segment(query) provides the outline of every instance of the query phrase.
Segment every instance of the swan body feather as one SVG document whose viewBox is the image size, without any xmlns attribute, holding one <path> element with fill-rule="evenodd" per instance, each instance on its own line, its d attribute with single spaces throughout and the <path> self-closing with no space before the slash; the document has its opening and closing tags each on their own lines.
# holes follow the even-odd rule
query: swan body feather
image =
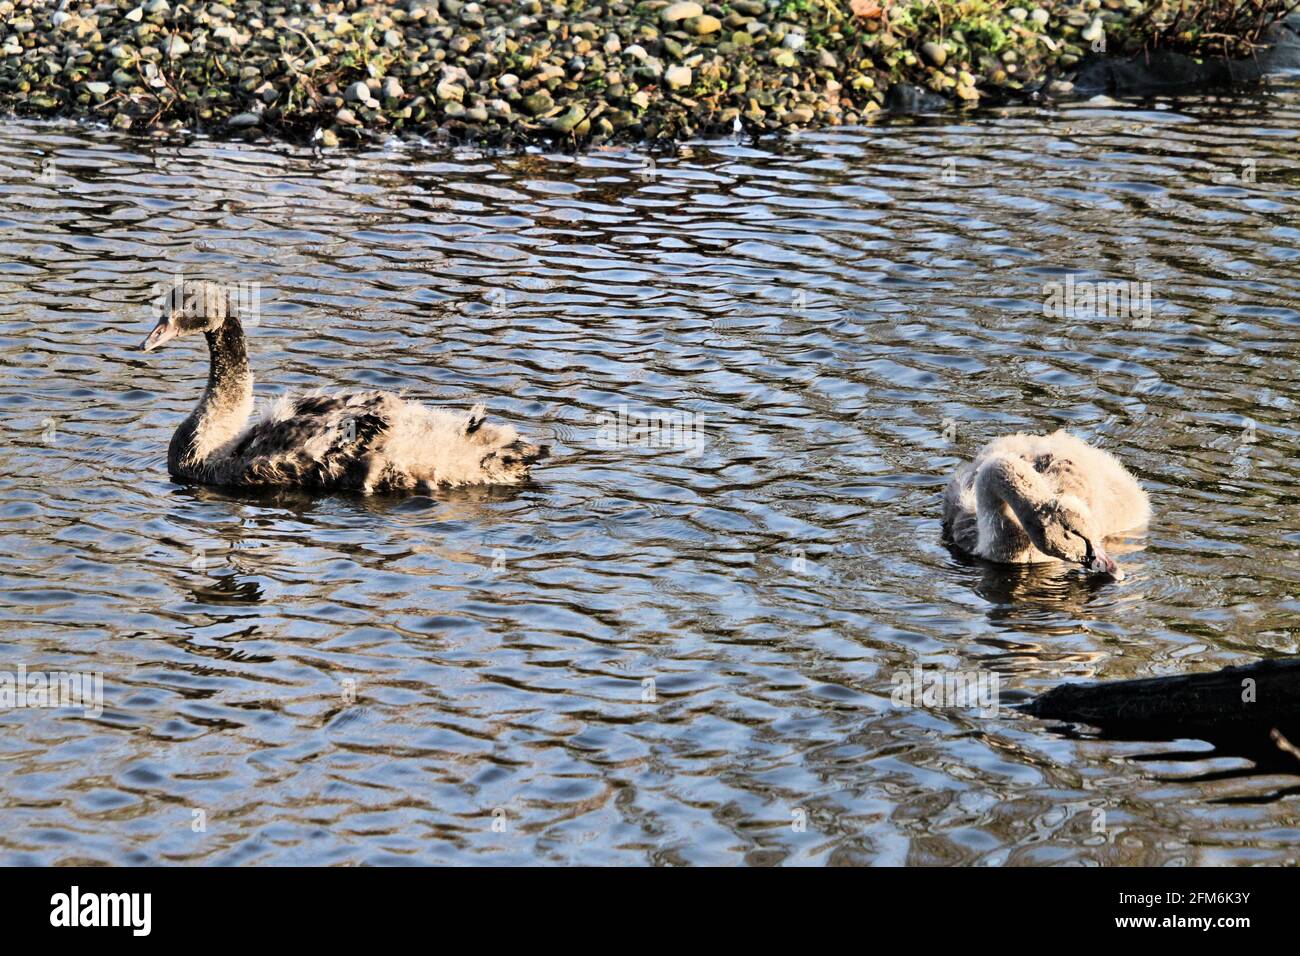
<svg viewBox="0 0 1300 956">
<path fill-rule="evenodd" d="M 997 438 L 983 448 L 972 463 L 961 465 L 948 484 L 944 495 L 943 520 L 945 535 L 960 549 L 972 555 L 1000 563 L 1032 563 L 1074 559 L 1072 553 L 1053 553 L 1043 548 L 1053 537 L 1041 538 L 1045 530 L 1050 532 L 1062 512 L 1090 538 L 1100 554 L 1103 539 L 1145 527 L 1151 515 L 1147 493 L 1114 455 L 1090 445 L 1063 429 L 1047 435 L 1018 433 Z"/>
</svg>

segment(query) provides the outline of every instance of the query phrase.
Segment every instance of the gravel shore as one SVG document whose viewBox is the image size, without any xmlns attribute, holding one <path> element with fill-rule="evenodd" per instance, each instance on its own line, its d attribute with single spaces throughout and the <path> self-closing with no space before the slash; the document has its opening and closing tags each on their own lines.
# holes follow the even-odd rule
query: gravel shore
<svg viewBox="0 0 1300 956">
<path fill-rule="evenodd" d="M 426 0 L 319 2 L 240 0 L 0 0 L 0 110 L 25 114 L 86 116 L 125 130 L 163 134 L 182 129 L 249 137 L 270 135 L 334 146 L 392 132 L 502 146 L 557 140 L 575 145 L 615 141 L 652 142 L 741 129 L 756 132 L 867 122 L 881 110 L 965 106 L 1033 93 L 1068 95 L 1073 71 L 1090 53 L 1131 53 L 1150 41 L 1156 20 L 1145 0 L 1095 0 L 1037 5 L 973 0 L 880 4 L 873 0 L 770 0 L 603 2 L 580 0 Z"/>
</svg>

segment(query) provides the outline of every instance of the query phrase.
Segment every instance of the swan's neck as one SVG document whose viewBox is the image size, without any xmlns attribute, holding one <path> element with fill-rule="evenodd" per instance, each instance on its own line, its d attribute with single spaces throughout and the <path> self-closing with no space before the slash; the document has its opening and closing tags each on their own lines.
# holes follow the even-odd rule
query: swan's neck
<svg viewBox="0 0 1300 956">
<path fill-rule="evenodd" d="M 1023 560 L 1023 552 L 1033 545 L 1025 529 L 1038 524 L 1038 517 L 1050 502 L 1050 495 L 1036 473 L 1026 464 L 1012 457 L 999 457 L 986 462 L 977 473 L 975 487 L 979 532 L 977 550 L 982 556 L 994 560 Z"/>
<path fill-rule="evenodd" d="M 169 450 L 169 460 L 173 473 L 188 475 L 211 465 L 245 426 L 253 407 L 253 379 L 248 361 L 244 334 L 238 318 L 232 313 L 216 332 L 205 332 L 210 354 L 210 367 L 207 387 L 196 408 L 177 430 Z"/>
</svg>

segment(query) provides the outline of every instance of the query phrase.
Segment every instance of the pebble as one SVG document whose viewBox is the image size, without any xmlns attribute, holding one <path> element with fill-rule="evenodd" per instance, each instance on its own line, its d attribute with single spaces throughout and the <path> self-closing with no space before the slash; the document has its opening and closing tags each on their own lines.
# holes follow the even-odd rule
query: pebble
<svg viewBox="0 0 1300 956">
<path fill-rule="evenodd" d="M 165 39 L 162 44 L 162 49 L 167 55 L 169 59 L 176 59 L 191 51 L 191 45 L 178 35 L 174 34 Z"/>
<path fill-rule="evenodd" d="M 942 44 L 932 41 L 927 41 L 921 45 L 920 51 L 923 59 L 931 65 L 935 67 L 943 67 L 947 59 L 948 54 L 946 49 Z"/>
<path fill-rule="evenodd" d="M 662 11 L 661 18 L 666 24 L 704 15 L 704 11 L 701 5 L 695 2 L 678 2 L 671 4 Z"/>
<path fill-rule="evenodd" d="M 553 118 L 549 122 L 551 128 L 563 133 L 573 132 L 577 126 L 587 118 L 588 111 L 575 104 L 562 114 Z"/>
<path fill-rule="evenodd" d="M 554 108 L 554 102 L 549 92 L 543 90 L 529 95 L 523 99 L 522 104 L 525 111 L 533 116 L 538 116 L 548 112 Z"/>
<path fill-rule="evenodd" d="M 722 27 L 721 21 L 710 15 L 700 15 L 689 18 L 685 21 L 684 25 L 689 32 L 700 36 L 712 34 L 718 32 Z"/>
<path fill-rule="evenodd" d="M 686 87 L 690 85 L 693 77 L 692 70 L 687 66 L 676 65 L 667 69 L 664 74 L 664 80 L 671 89 L 678 89 Z"/>
<path fill-rule="evenodd" d="M 371 92 L 367 84 L 361 81 L 357 81 L 349 85 L 344 92 L 344 99 L 350 102 L 363 103 L 368 103 L 371 99 Z"/>
</svg>

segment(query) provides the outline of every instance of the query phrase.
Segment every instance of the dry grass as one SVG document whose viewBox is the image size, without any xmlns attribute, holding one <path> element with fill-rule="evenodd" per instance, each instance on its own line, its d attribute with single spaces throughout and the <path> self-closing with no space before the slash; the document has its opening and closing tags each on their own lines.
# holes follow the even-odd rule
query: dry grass
<svg viewBox="0 0 1300 956">
<path fill-rule="evenodd" d="M 1176 3 L 1160 0 L 1135 19 L 1134 24 L 1144 24 L 1149 34 L 1148 47 L 1171 49 L 1194 54 L 1234 57 L 1250 56 L 1263 41 L 1264 34 L 1273 23 L 1300 9 L 1300 0 L 1180 0 Z"/>
</svg>

